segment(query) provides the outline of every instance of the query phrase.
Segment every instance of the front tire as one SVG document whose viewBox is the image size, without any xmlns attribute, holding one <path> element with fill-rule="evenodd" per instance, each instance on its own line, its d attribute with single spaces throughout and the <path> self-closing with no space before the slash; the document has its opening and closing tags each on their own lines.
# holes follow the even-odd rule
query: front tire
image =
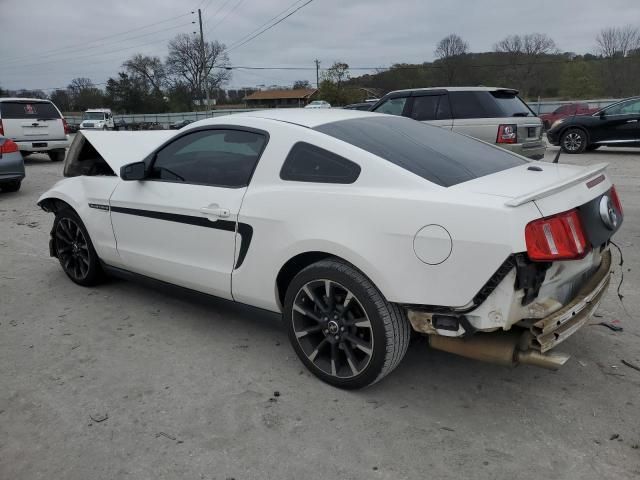
<svg viewBox="0 0 640 480">
<path fill-rule="evenodd" d="M 560 142 L 562 150 L 566 153 L 571 154 L 580 154 L 586 150 L 588 142 L 586 132 L 580 129 L 574 128 L 570 128 L 562 134 Z"/>
<path fill-rule="evenodd" d="M 101 267 L 99 258 L 93 246 L 88 233 L 80 217 L 72 210 L 67 208 L 57 212 L 53 225 L 52 236 L 55 242 L 55 252 L 65 273 L 74 282 L 83 286 L 92 286 L 101 282 L 104 278 L 104 273 Z"/>
<path fill-rule="evenodd" d="M 345 262 L 335 259 L 327 259 L 310 265 L 297 274 L 287 289 L 284 305 L 284 315 L 290 340 L 297 355 L 309 370 L 320 379 L 338 388 L 353 389 L 366 387 L 382 379 L 396 367 L 404 356 L 409 344 L 411 330 L 407 319 L 398 305 L 390 304 L 364 274 Z"/>
</svg>

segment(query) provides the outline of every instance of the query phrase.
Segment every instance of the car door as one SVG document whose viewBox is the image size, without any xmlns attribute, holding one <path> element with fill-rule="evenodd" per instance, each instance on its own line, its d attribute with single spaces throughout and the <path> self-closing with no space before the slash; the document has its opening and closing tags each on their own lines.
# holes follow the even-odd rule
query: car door
<svg viewBox="0 0 640 480">
<path fill-rule="evenodd" d="M 605 109 L 601 112 L 599 120 L 591 133 L 591 141 L 595 143 L 630 144 L 635 144 L 640 143 L 640 98 L 628 101 L 619 103 Z"/>
<path fill-rule="evenodd" d="M 415 91 L 409 101 L 409 105 L 406 117 L 407 116 L 415 120 L 423 122 L 451 130 L 453 123 L 447 91 Z"/>
<path fill-rule="evenodd" d="M 231 273 L 240 263 L 251 233 L 250 227 L 237 224 L 238 215 L 247 186 L 267 141 L 267 133 L 256 130 L 226 127 L 199 129 L 187 132 L 173 139 L 150 157 L 145 180 L 120 182 L 110 199 L 111 217 L 122 268 L 167 282 L 225 298 L 231 299 Z"/>
</svg>

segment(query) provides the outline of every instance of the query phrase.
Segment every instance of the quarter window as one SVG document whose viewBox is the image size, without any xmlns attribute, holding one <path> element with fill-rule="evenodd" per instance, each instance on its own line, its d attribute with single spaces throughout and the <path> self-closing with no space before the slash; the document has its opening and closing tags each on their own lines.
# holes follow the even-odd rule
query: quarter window
<svg viewBox="0 0 640 480">
<path fill-rule="evenodd" d="M 266 143 L 266 136 L 258 133 L 236 130 L 204 130 L 188 134 L 177 139 L 165 147 L 157 153 L 151 171 L 150 177 L 159 180 L 235 188 L 247 186 Z"/>
<path fill-rule="evenodd" d="M 352 184 L 357 180 L 361 170 L 360 166 L 338 155 L 313 145 L 303 142 L 298 142 L 293 146 L 284 163 L 280 173 L 281 180 L 322 183 Z"/>
<path fill-rule="evenodd" d="M 407 99 L 407 97 L 399 97 L 395 98 L 389 99 L 376 108 L 374 112 L 395 115 L 402 115 Z"/>
</svg>

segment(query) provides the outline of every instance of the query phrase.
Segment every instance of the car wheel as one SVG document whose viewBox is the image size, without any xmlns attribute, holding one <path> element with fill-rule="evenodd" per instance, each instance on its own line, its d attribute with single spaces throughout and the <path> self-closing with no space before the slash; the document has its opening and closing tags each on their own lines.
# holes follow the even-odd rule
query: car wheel
<svg viewBox="0 0 640 480">
<path fill-rule="evenodd" d="M 297 355 L 309 370 L 320 379 L 334 386 L 346 389 L 355 389 L 365 387 L 379 381 L 393 370 L 405 355 L 410 339 L 411 330 L 407 319 L 399 306 L 389 303 L 367 277 L 349 264 L 338 260 L 323 260 L 307 267 L 297 274 L 288 287 L 285 298 L 284 317 L 287 325 L 289 338 Z"/>
<path fill-rule="evenodd" d="M 1 184 L 0 185 L 0 189 L 5 192 L 17 192 L 21 187 L 21 180 L 15 180 L 13 181 L 8 182 Z"/>
<path fill-rule="evenodd" d="M 569 129 L 563 133 L 561 139 L 561 147 L 564 152 L 571 154 L 577 154 L 582 153 L 586 149 L 587 145 L 587 138 L 586 134 L 583 130 L 579 129 Z"/>
<path fill-rule="evenodd" d="M 65 150 L 63 149 L 61 150 L 55 150 L 48 152 L 51 161 L 56 162 L 60 162 L 64 160 L 65 158 Z"/>
<path fill-rule="evenodd" d="M 594 151 L 600 148 L 600 145 L 588 145 L 586 148 L 587 151 Z"/>
<path fill-rule="evenodd" d="M 54 240 L 56 255 L 64 271 L 71 280 L 82 286 L 90 286 L 98 284 L 104 277 L 104 273 L 101 267 L 99 259 L 86 229 L 79 216 L 72 209 L 64 209 L 57 212 L 52 232 Z"/>
</svg>

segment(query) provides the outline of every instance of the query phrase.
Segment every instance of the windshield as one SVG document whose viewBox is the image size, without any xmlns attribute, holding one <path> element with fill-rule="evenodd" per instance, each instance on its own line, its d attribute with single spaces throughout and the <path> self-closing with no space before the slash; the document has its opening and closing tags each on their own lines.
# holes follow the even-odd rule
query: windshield
<svg viewBox="0 0 640 480">
<path fill-rule="evenodd" d="M 318 126 L 314 129 L 365 150 L 443 187 L 448 187 L 480 177 L 525 164 L 526 160 L 503 149 L 489 145 L 471 138 L 403 117 L 391 116 L 376 116 L 338 121 Z"/>
<path fill-rule="evenodd" d="M 100 112 L 85 112 L 83 115 L 83 120 L 104 120 L 104 113 Z"/>
</svg>

